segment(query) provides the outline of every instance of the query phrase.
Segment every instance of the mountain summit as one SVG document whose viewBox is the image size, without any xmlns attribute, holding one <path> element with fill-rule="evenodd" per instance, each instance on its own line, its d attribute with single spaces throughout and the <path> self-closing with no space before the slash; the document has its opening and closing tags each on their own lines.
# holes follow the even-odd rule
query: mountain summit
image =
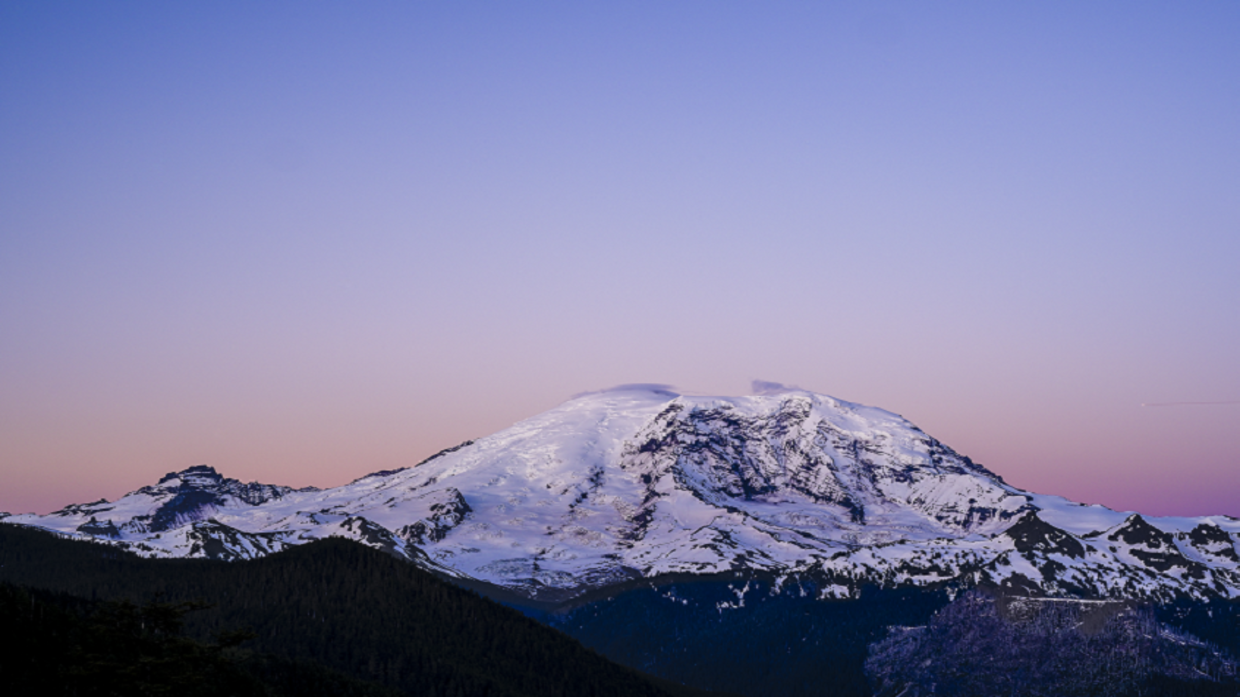
<svg viewBox="0 0 1240 697">
<path fill-rule="evenodd" d="M 367 475 L 337 489 L 299 490 L 225 479 L 209 467 L 190 467 L 116 501 L 72 506 L 47 516 L 10 516 L 7 521 L 99 538 L 153 556 L 254 557 L 323 536 L 346 535 L 444 573 L 499 586 L 533 600 L 561 602 L 613 584 L 683 574 L 725 574 L 811 580 L 820 595 L 847 597 L 864 585 L 997 585 L 1032 594 L 1114 597 L 1240 597 L 1239 521 L 1229 518 L 1145 518 L 1019 490 L 891 412 L 801 390 L 765 384 L 760 394 L 738 398 L 679 395 L 664 386 L 636 385 L 585 394 L 496 434 L 444 451 L 413 467 Z"/>
</svg>

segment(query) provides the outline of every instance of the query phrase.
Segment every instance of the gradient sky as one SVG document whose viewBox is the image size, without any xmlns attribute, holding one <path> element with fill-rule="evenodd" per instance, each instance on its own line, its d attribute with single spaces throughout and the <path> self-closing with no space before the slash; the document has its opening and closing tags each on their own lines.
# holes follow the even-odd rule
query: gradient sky
<svg viewBox="0 0 1240 697">
<path fill-rule="evenodd" d="M 243 480 L 332 487 L 374 470 L 398 467 L 555 406 L 573 394 L 622 382 L 665 382 L 694 393 L 747 394 L 751 379 L 774 380 L 895 411 L 1020 487 L 1152 514 L 1240 513 L 1240 163 L 1240 2 L 942 3 L 172 3 L 0 3 L 0 511 L 44 513 L 72 502 L 114 497 L 200 462 Z"/>
</svg>

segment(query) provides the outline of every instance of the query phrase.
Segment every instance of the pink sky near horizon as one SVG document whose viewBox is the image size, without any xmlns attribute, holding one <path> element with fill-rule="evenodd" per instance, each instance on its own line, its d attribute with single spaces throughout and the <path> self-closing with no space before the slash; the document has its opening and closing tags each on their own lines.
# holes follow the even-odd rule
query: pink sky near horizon
<svg viewBox="0 0 1240 697">
<path fill-rule="evenodd" d="M 1240 514 L 1240 147 L 1240 7 L 1231 4 L 1047 3 L 1034 7 L 909 3 L 732 5 L 637 3 L 620 7 L 407 7 L 22 4 L 0 7 L 0 511 L 45 513 L 70 503 L 117 497 L 181 468 L 207 463 L 230 477 L 296 486 L 337 486 L 372 471 L 410 465 L 443 448 L 497 431 L 585 391 L 619 383 L 662 382 L 699 394 L 746 395 L 754 378 L 780 382 L 895 411 L 1020 488 L 1156 515 Z"/>
</svg>

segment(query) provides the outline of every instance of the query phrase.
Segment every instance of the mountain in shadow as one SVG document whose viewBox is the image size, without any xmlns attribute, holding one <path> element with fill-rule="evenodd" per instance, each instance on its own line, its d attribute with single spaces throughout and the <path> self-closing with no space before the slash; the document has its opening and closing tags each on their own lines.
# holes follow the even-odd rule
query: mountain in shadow
<svg viewBox="0 0 1240 697">
<path fill-rule="evenodd" d="M 667 697 L 703 693 L 656 680 L 602 658 L 576 641 L 515 611 L 445 582 L 414 565 L 349 540 L 324 539 L 259 559 L 231 562 L 196 559 L 148 560 L 106 545 L 62 539 L 42 531 L 0 523 L 0 582 L 76 596 L 80 603 L 128 600 L 132 607 L 193 602 L 207 606 L 183 616 L 184 637 L 207 647 L 219 645 L 214 638 L 240 630 L 252 634 L 243 647 L 287 661 L 311 664 L 407 694 L 507 697 L 570 695 Z M 22 627 L 20 616 L 4 616 L 6 635 Z M 94 610 L 78 611 L 83 622 L 94 622 Z M 3 674 L 12 675 L 16 667 L 10 662 Z"/>
</svg>

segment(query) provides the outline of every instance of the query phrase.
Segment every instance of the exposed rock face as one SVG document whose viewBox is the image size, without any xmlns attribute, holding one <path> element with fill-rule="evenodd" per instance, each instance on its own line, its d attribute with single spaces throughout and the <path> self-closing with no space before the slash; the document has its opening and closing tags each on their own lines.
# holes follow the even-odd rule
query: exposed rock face
<svg viewBox="0 0 1240 697">
<path fill-rule="evenodd" d="M 1187 541 L 1193 550 L 1207 561 L 1228 562 L 1240 562 L 1234 535 L 1226 532 L 1215 525 L 1203 523 L 1193 528 L 1190 532 L 1179 534 L 1178 539 Z"/>
<path fill-rule="evenodd" d="M 1189 561 L 1180 551 L 1171 534 L 1156 528 L 1139 515 L 1134 514 L 1127 519 L 1123 525 L 1106 535 L 1105 539 L 1125 545 L 1127 552 L 1141 561 L 1145 566 L 1164 573 L 1174 568 L 1186 570 L 1196 578 L 1200 578 L 1204 572 L 1200 565 Z"/>
<path fill-rule="evenodd" d="M 78 526 L 75 531 L 91 536 L 115 539 L 121 537 L 121 532 L 110 519 L 100 524 L 93 515 L 88 521 Z"/>
<path fill-rule="evenodd" d="M 685 396 L 647 385 L 587 394 L 500 432 L 441 452 L 416 466 L 373 473 L 331 490 L 302 490 L 226 479 L 205 465 L 173 473 L 118 500 L 71 506 L 47 516 L 13 515 L 11 521 L 94 537 L 154 555 L 248 558 L 328 535 L 344 535 L 447 573 L 498 585 L 531 599 L 558 603 L 619 582 L 681 574 L 724 574 L 813 579 L 822 596 L 852 596 L 863 586 L 995 585 L 1039 596 L 1125 597 L 1240 596 L 1239 521 L 1222 517 L 1154 520 L 1022 491 L 890 412 L 793 389 L 735 398 Z"/>
<path fill-rule="evenodd" d="M 450 487 L 446 489 L 432 492 L 423 496 L 422 499 L 431 499 L 428 517 L 400 528 L 399 535 L 410 542 L 419 545 L 438 542 L 444 539 L 450 531 L 463 522 L 471 510 L 463 495 L 456 489 Z"/>
<path fill-rule="evenodd" d="M 1081 542 L 1068 533 L 1046 523 L 1034 513 L 1028 513 L 1015 524 L 1004 532 L 1002 536 L 1011 540 L 1017 552 L 1024 554 L 1060 554 L 1075 559 L 1085 557 L 1085 547 Z"/>
</svg>

